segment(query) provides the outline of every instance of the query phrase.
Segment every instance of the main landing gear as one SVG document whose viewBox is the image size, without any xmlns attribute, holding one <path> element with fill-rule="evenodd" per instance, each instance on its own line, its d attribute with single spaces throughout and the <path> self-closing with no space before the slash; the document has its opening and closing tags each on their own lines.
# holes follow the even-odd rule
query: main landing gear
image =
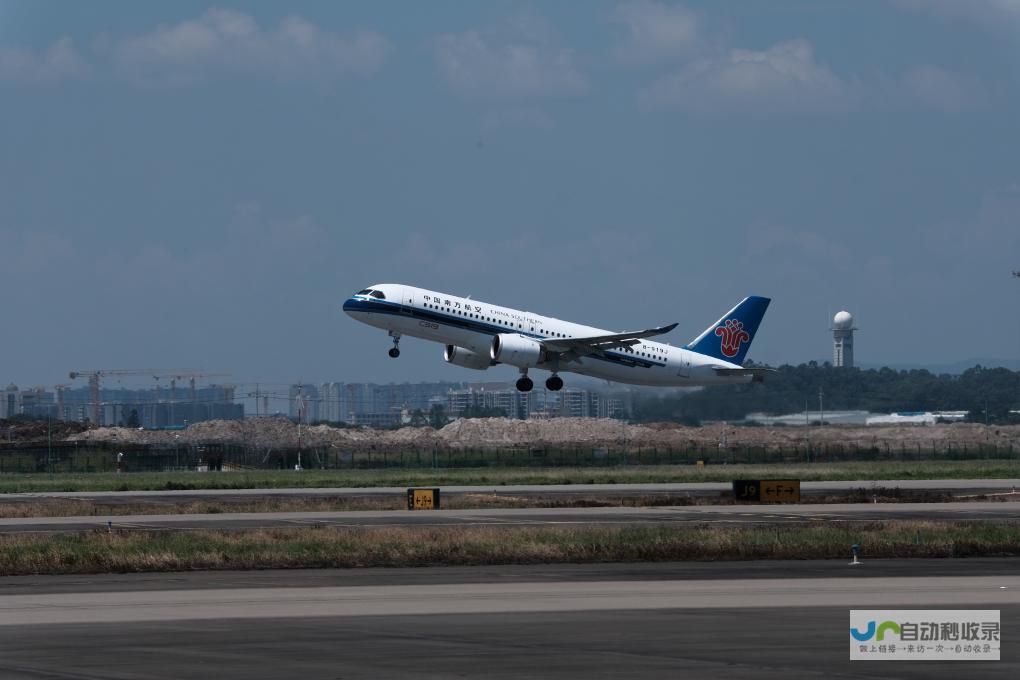
<svg viewBox="0 0 1020 680">
<path fill-rule="evenodd" d="M 399 343 L 400 338 L 400 334 L 392 331 L 388 332 L 393 341 L 393 347 L 388 351 L 388 355 L 392 358 L 396 358 L 400 356 Z"/>
<path fill-rule="evenodd" d="M 526 369 L 521 369 L 521 376 L 516 383 L 516 388 L 521 392 L 530 392 L 534 387 L 533 381 L 528 377 Z M 564 385 L 563 380 L 555 373 L 544 382 L 547 390 L 554 391 L 558 391 L 562 389 Z"/>
</svg>

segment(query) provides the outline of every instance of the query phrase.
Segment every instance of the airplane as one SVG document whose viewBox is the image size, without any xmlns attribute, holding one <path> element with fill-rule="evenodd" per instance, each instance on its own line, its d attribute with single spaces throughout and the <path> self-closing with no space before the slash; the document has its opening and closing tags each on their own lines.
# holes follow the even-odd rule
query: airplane
<svg viewBox="0 0 1020 680">
<path fill-rule="evenodd" d="M 358 321 L 388 331 L 393 343 L 388 356 L 398 358 L 400 338 L 406 335 L 444 344 L 444 361 L 454 365 L 483 371 L 501 363 L 519 368 L 520 376 L 515 385 L 520 392 L 530 392 L 535 385 L 528 374 L 530 368 L 552 372 L 545 384 L 549 391 L 559 391 L 564 385 L 560 372 L 570 372 L 621 383 L 658 386 L 705 386 L 763 381 L 766 368 L 745 368 L 742 363 L 771 299 L 749 295 L 693 340 L 680 348 L 646 339 L 670 333 L 678 323 L 629 333 L 617 333 L 454 295 L 398 284 L 379 284 L 357 291 L 342 304 L 343 311 Z"/>
</svg>

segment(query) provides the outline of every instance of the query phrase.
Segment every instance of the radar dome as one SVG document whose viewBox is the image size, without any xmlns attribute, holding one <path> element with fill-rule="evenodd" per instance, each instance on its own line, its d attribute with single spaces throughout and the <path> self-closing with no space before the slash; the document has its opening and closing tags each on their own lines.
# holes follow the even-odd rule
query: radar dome
<svg viewBox="0 0 1020 680">
<path fill-rule="evenodd" d="M 833 322 L 834 329 L 841 330 L 848 330 L 852 328 L 853 324 L 853 317 L 848 311 L 840 311 L 835 316 Z"/>
</svg>

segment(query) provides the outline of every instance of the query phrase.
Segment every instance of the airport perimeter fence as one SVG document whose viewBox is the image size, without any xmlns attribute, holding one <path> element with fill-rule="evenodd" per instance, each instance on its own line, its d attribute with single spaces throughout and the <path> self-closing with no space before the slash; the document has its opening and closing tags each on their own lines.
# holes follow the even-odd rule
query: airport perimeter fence
<svg viewBox="0 0 1020 680">
<path fill-rule="evenodd" d="M 1019 460 L 1020 448 L 1012 444 L 925 442 L 890 442 L 867 446 L 836 443 L 791 445 L 783 448 L 767 447 L 689 447 L 664 449 L 652 447 L 607 448 L 601 447 L 536 447 L 412 450 L 345 450 L 330 448 L 257 449 L 226 445 L 182 446 L 167 448 L 127 448 L 112 446 L 65 446 L 0 450 L 0 473 L 74 473 L 113 472 L 120 468 L 123 472 L 216 471 L 293 469 L 300 463 L 303 468 L 328 470 L 402 468 L 409 469 L 489 467 L 601 467 L 655 465 L 704 465 L 806 463 L 824 463 L 857 461 Z"/>
</svg>

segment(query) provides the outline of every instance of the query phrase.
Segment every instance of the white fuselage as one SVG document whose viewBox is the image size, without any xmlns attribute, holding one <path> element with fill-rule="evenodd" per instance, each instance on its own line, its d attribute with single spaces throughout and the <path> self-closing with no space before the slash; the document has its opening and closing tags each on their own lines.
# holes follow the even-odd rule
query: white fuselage
<svg viewBox="0 0 1020 680">
<path fill-rule="evenodd" d="M 385 295 L 384 299 L 357 293 L 344 303 L 343 310 L 357 320 L 397 335 L 405 335 L 466 349 L 478 355 L 489 356 L 494 337 L 499 334 L 517 334 L 538 341 L 606 335 L 614 332 L 459 296 L 399 284 L 379 284 L 370 288 Z M 581 356 L 566 362 L 538 362 L 533 368 L 558 372 L 572 372 L 607 380 L 631 384 L 665 386 L 702 386 L 751 382 L 750 375 L 719 376 L 716 368 L 741 368 L 737 365 L 679 347 L 642 339 L 634 346 L 606 350 L 600 355 Z"/>
</svg>

